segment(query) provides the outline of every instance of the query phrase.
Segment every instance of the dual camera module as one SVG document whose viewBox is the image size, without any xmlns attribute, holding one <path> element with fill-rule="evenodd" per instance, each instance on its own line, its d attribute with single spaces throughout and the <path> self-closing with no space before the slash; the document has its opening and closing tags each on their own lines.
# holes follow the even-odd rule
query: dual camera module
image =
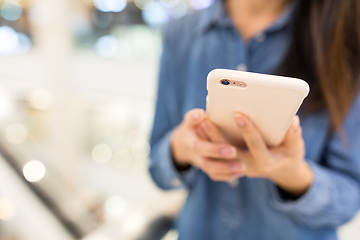
<svg viewBox="0 0 360 240">
<path fill-rule="evenodd" d="M 225 85 L 230 85 L 238 87 L 242 87 L 243 88 L 247 87 L 247 84 L 241 81 L 235 81 L 226 79 L 222 79 L 221 81 L 220 79 L 220 84 Z"/>
</svg>

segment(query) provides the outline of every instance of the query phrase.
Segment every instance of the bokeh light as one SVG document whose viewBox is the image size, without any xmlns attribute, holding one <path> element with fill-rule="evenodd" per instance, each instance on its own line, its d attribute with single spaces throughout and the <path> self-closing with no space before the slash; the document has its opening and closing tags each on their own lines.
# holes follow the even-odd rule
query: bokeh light
<svg viewBox="0 0 360 240">
<path fill-rule="evenodd" d="M 140 139 L 140 140 L 135 141 L 132 145 L 131 148 L 132 153 L 136 158 L 143 159 L 148 157 L 150 153 L 150 146 L 148 142 L 148 141 Z"/>
<path fill-rule="evenodd" d="M 112 159 L 112 163 L 115 164 L 113 165 L 119 169 L 126 169 L 130 167 L 133 161 L 133 159 L 132 155 L 129 151 L 125 149 L 121 149 L 114 152 Z"/>
<path fill-rule="evenodd" d="M 155 0 L 134 0 L 135 5 L 140 9 L 145 9 L 150 7 L 154 1 Z"/>
<path fill-rule="evenodd" d="M 37 160 L 32 160 L 25 164 L 23 171 L 24 176 L 28 182 L 36 182 L 40 180 L 44 177 L 46 170 L 46 169 L 43 163 Z"/>
<path fill-rule="evenodd" d="M 146 223 L 146 219 L 145 218 L 142 214 L 138 213 L 135 213 L 126 218 L 122 226 L 123 230 L 128 233 L 133 234 L 139 232 L 144 227 Z"/>
<path fill-rule="evenodd" d="M 17 32 L 18 42 L 17 51 L 16 49 L 16 54 L 24 54 L 28 53 L 31 49 L 32 45 L 32 43 L 30 39 L 26 34 L 19 32 Z"/>
<path fill-rule="evenodd" d="M 19 144 L 25 141 L 27 137 L 28 133 L 27 129 L 22 125 L 18 124 L 12 124 L 6 128 L 6 138 L 9 143 L 15 144 Z"/>
<path fill-rule="evenodd" d="M 0 26 L 0 55 L 7 55 L 14 54 L 16 51 L 19 44 L 19 42 L 17 34 L 15 30 L 10 27 L 6 26 L 2 26 L 1 28 Z"/>
<path fill-rule="evenodd" d="M 110 35 L 106 35 L 106 36 L 101 37 L 96 41 L 95 46 L 95 50 L 97 54 L 104 58 L 110 58 L 114 57 L 118 54 L 119 50 L 119 41 L 114 37 Z"/>
<path fill-rule="evenodd" d="M 47 110 L 49 109 L 53 106 L 54 102 L 54 98 L 52 94 L 48 91 L 40 89 L 35 89 L 37 90 L 32 90 L 27 94 L 26 99 L 28 103 L 32 108 L 40 110 Z"/>
<path fill-rule="evenodd" d="M 22 13 L 22 9 L 21 7 L 16 1 L 12 0 L 6 0 L 2 5 L 0 11 L 0 15 L 5 19 L 11 21 L 15 21 L 19 19 Z"/>
<path fill-rule="evenodd" d="M 30 38 L 26 35 L 22 33 L 18 32 L 17 32 L 12 28 L 8 26 L 4 26 L 0 27 L 0 55 L 26 54 L 31 48 L 32 44 Z"/>
<path fill-rule="evenodd" d="M 152 27 L 158 27 L 162 25 L 167 22 L 170 18 L 170 17 L 166 8 L 159 2 L 154 2 L 149 4 L 151 5 L 149 6 L 145 6 L 143 10 L 142 11 L 142 16 L 146 24 L 147 24 Z"/>
<path fill-rule="evenodd" d="M 117 134 L 119 135 L 114 136 L 111 141 L 111 147 L 113 150 L 124 149 L 125 149 L 125 150 L 129 148 L 129 145 L 125 136 L 126 135 L 121 134 Z"/>
<path fill-rule="evenodd" d="M 94 0 L 94 4 L 97 9 L 103 12 L 120 12 L 125 9 L 125 8 L 127 4 L 127 0 Z"/>
<path fill-rule="evenodd" d="M 147 136 L 145 132 L 141 129 L 134 129 L 130 131 L 127 136 L 127 140 L 130 145 L 134 144 L 137 140 L 146 140 L 147 138 Z"/>
<path fill-rule="evenodd" d="M 160 2 L 164 7 L 171 8 L 175 7 L 179 2 L 179 0 L 160 0 Z"/>
<path fill-rule="evenodd" d="M 185 1 L 181 0 L 175 7 L 171 8 L 169 14 L 170 12 L 171 17 L 175 18 L 179 18 L 184 17 L 188 10 L 188 7 Z"/>
<path fill-rule="evenodd" d="M 0 220 L 4 221 L 8 221 L 10 220 L 16 215 L 17 209 L 16 204 L 9 200 L 4 198 L 0 198 Z"/>
<path fill-rule="evenodd" d="M 191 0 L 191 4 L 192 6 L 195 10 L 199 10 L 207 8 L 213 4 L 214 0 Z"/>
<path fill-rule="evenodd" d="M 101 143 L 102 144 L 98 144 L 93 148 L 92 152 L 92 156 L 94 160 L 98 163 L 105 163 L 109 161 L 111 159 L 112 155 L 112 151 L 110 147 L 108 145 Z"/>
<path fill-rule="evenodd" d="M 125 210 L 127 206 L 126 202 L 122 197 L 118 196 L 112 196 L 106 201 L 105 205 L 105 209 L 108 214 L 112 216 L 119 216 L 124 213 Z"/>
</svg>

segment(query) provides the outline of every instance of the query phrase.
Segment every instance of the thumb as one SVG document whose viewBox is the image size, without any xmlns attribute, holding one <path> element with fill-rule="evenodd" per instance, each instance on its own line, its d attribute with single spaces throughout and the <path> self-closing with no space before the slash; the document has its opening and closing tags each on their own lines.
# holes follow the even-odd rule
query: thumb
<svg viewBox="0 0 360 240">
<path fill-rule="evenodd" d="M 194 127 L 198 124 L 207 119 L 207 113 L 202 109 L 193 109 L 191 110 L 190 110 L 186 113 L 184 118 L 184 122 L 187 126 Z"/>
</svg>

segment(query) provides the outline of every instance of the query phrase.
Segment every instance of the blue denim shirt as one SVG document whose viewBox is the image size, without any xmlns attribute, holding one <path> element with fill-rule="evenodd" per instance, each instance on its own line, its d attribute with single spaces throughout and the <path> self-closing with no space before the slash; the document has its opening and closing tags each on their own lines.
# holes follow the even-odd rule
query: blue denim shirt
<svg viewBox="0 0 360 240">
<path fill-rule="evenodd" d="M 225 240 L 230 239 L 279 240 L 304 240 L 337 239 L 336 228 L 351 219 L 360 207 L 360 96 L 356 99 L 343 124 L 343 130 L 349 141 L 343 141 L 339 133 L 329 134 L 329 115 L 324 111 L 305 116 L 300 116 L 306 148 L 306 160 L 314 173 L 314 181 L 306 193 L 296 200 L 284 200 L 276 187 L 270 180 L 241 177 L 236 185 L 223 182 L 215 182 L 199 169 L 193 168 L 185 172 L 178 172 L 174 166 L 171 155 L 170 140 L 171 131 L 181 122 L 185 113 L 192 108 L 205 108 L 206 88 L 206 75 L 214 68 L 239 69 L 261 73 L 274 73 L 281 62 L 288 48 L 293 30 L 291 21 L 296 4 L 291 5 L 275 23 L 263 32 L 247 42 L 243 41 L 227 15 L 221 1 L 216 1 L 210 8 L 188 15 L 182 19 L 171 22 L 165 30 L 164 45 L 159 78 L 158 96 L 153 131 L 151 138 L 151 159 L 150 172 L 157 185 L 164 189 L 187 188 L 189 193 L 186 203 L 177 221 L 177 227 L 179 231 L 179 239 L 188 240 Z"/>
</svg>

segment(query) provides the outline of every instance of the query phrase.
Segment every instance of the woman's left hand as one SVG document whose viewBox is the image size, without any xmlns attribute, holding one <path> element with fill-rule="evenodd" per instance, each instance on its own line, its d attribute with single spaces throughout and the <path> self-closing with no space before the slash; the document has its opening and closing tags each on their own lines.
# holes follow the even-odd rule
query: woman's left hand
<svg viewBox="0 0 360 240">
<path fill-rule="evenodd" d="M 239 113 L 234 114 L 235 121 L 241 132 L 247 147 L 247 152 L 237 148 L 237 158 L 242 162 L 244 171 L 242 175 L 252 178 L 265 178 L 274 182 L 277 186 L 290 193 L 298 196 L 303 194 L 310 186 L 313 180 L 313 175 L 312 171 L 305 160 L 305 148 L 304 141 L 302 137 L 302 131 L 298 116 L 296 116 L 287 132 L 281 145 L 273 148 L 268 148 L 262 136 L 259 131 L 250 119 L 244 115 Z M 208 137 L 210 141 L 219 142 L 226 142 L 226 140 L 214 124 L 208 121 L 201 124 L 200 127 L 204 134 Z"/>
</svg>

